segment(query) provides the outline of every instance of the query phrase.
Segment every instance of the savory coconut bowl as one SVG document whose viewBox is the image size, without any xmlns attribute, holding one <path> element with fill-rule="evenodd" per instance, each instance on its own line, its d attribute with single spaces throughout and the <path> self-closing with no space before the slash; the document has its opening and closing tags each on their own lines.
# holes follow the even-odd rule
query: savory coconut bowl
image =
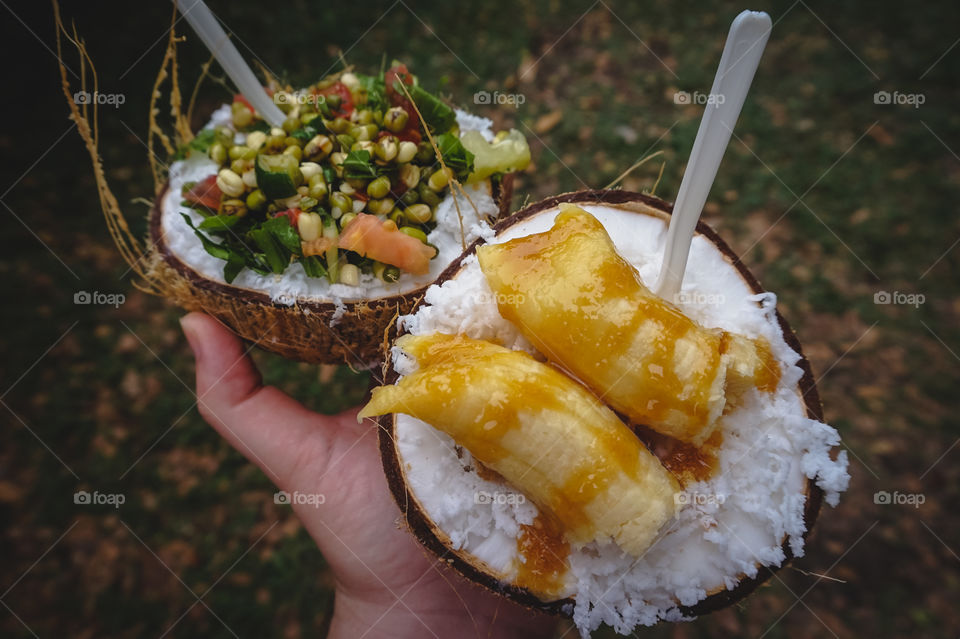
<svg viewBox="0 0 960 639">
<path fill-rule="evenodd" d="M 410 529 L 422 544 L 469 579 L 530 608 L 571 616 L 586 634 L 605 622 L 624 634 L 639 625 L 687 619 L 725 607 L 743 598 L 803 550 L 824 498 L 833 505 L 847 484 L 846 453 L 832 454 L 840 436 L 823 422 L 822 410 L 811 370 L 794 333 L 775 307 L 776 297 L 766 292 L 742 262 L 713 230 L 701 221 L 693 244 L 684 288 L 676 302 L 683 312 L 704 326 L 767 339 L 783 371 L 776 391 L 768 397 L 757 392 L 719 420 L 722 437 L 699 450 L 635 424 L 628 424 L 680 484 L 677 515 L 641 557 L 628 556 L 612 542 L 571 549 L 540 523 L 538 508 L 444 433 L 406 414 L 388 414 L 377 417 L 382 463 L 392 491 Z M 616 190 L 596 190 L 566 194 L 538 202 L 497 223 L 492 244 L 549 230 L 563 202 L 580 206 L 602 222 L 620 253 L 650 286 L 657 276 L 671 206 L 657 198 Z M 500 315 L 497 302 L 476 260 L 477 241 L 446 269 L 400 323 L 400 335 L 453 334 L 490 341 L 543 358 L 518 330 Z M 410 358 L 396 345 L 384 366 L 385 385 L 412 373 Z"/>
<path fill-rule="evenodd" d="M 270 126 L 241 93 L 212 113 L 207 125 L 194 132 L 191 101 L 184 100 L 178 83 L 177 43 L 182 41 L 171 24 L 165 55 L 151 95 L 147 148 L 154 185 L 146 242 L 137 236 L 108 183 L 98 147 L 96 109 L 76 103 L 65 65 L 60 64 L 62 92 L 92 161 L 99 199 L 111 236 L 142 291 L 167 298 L 184 309 L 208 313 L 254 344 L 293 360 L 368 368 L 380 362 L 396 316 L 407 313 L 424 290 L 476 238 L 492 234 L 492 225 L 510 210 L 514 173 L 529 165 L 529 148 L 519 131 L 492 132 L 492 121 L 454 108 L 422 88 L 402 62 L 375 76 L 340 70 L 298 91 L 267 75 L 265 88 L 278 108 L 282 126 Z M 73 41 L 90 73 L 82 76 L 80 90 L 97 92 L 96 75 L 81 42 Z M 169 112 L 159 106 L 165 83 L 169 82 Z M 169 131 L 157 121 L 161 111 L 170 114 Z"/>
<path fill-rule="evenodd" d="M 181 214 L 190 214 L 190 210 L 180 206 L 179 188 L 190 178 L 196 179 L 210 169 L 186 166 L 171 178 L 158 197 L 149 217 L 149 244 L 152 248 L 145 261 L 151 278 L 163 282 L 170 296 L 185 309 L 205 312 L 221 321 L 243 338 L 266 350 L 290 359 L 312 363 L 348 364 L 365 369 L 380 360 L 396 318 L 409 312 L 435 278 L 462 250 L 461 240 L 451 232 L 445 241 L 434 239 L 441 253 L 432 261 L 430 273 L 420 276 L 405 274 L 394 284 L 367 282 L 355 287 L 343 285 L 321 286 L 317 278 L 261 276 L 248 271 L 229 284 L 224 281 L 221 262 L 207 255 L 189 227 L 181 220 Z M 465 187 L 469 200 L 459 195 L 460 215 L 468 217 L 467 226 L 480 224 L 472 206 L 477 205 L 485 216 L 494 219 L 506 216 L 510 208 L 514 175 L 508 173 L 498 180 L 487 180 Z M 450 218 L 457 216 L 452 195 L 442 205 Z M 485 228 L 476 227 L 473 236 L 467 234 L 468 242 Z"/>
</svg>

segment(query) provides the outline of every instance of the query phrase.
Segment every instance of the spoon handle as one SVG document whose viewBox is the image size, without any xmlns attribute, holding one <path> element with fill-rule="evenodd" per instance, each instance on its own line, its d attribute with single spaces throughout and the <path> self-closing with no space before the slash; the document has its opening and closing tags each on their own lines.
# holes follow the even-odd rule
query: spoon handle
<svg viewBox="0 0 960 639">
<path fill-rule="evenodd" d="M 203 0 L 178 0 L 177 5 L 180 12 L 214 56 L 243 95 L 271 126 L 279 128 L 286 117 L 266 93 L 253 72 L 243 59 L 213 14 Z"/>
<path fill-rule="evenodd" d="M 668 230 L 663 263 L 655 290 L 663 298 L 673 302 L 680 290 L 695 229 L 753 78 L 771 30 L 771 20 L 765 12 L 744 11 L 736 17 L 731 26 L 715 78 L 679 190 Z"/>
</svg>

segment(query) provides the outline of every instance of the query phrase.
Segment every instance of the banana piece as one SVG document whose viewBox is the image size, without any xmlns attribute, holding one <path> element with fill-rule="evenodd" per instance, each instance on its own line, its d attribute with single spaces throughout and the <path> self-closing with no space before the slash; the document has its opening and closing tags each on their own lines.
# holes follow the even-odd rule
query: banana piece
<svg viewBox="0 0 960 639">
<path fill-rule="evenodd" d="M 705 329 L 647 289 L 633 266 L 619 255 L 602 224 L 585 210 L 569 205 L 563 206 L 551 230 L 476 249 L 479 263 L 496 297 L 501 315 L 513 323 L 550 361 L 568 370 L 592 389 L 602 400 L 637 423 L 698 446 L 710 437 L 729 399 L 735 401 L 753 386 L 772 392 L 779 380 L 779 367 L 764 340 L 751 340 L 716 329 Z"/>
<path fill-rule="evenodd" d="M 538 362 L 527 354 L 465 336 L 435 335 L 402 337 L 396 344 L 417 360 L 420 368 L 391 386 L 376 388 L 359 418 L 402 412 L 444 431 L 482 463 L 498 473 L 561 524 L 570 543 L 575 546 L 613 539 L 625 551 L 639 558 L 656 537 L 661 527 L 676 514 L 679 484 L 613 412 L 584 388 L 548 364 Z"/>
</svg>

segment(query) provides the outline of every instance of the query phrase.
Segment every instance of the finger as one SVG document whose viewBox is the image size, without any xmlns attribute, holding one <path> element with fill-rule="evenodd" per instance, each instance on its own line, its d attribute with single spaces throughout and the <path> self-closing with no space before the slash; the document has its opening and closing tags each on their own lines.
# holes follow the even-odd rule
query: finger
<svg viewBox="0 0 960 639">
<path fill-rule="evenodd" d="M 264 386 L 260 375 L 242 342 L 231 330 L 209 316 L 199 313 L 191 313 L 181 319 L 181 325 L 196 359 L 197 395 L 199 412 L 228 442 L 263 470 L 279 485 L 285 486 L 300 460 L 303 446 L 326 447 L 340 418 L 323 416 L 308 410 L 301 404 L 276 388 Z"/>
<path fill-rule="evenodd" d="M 196 358 L 196 378 L 197 394 L 210 404 L 222 407 L 231 407 L 239 404 L 250 397 L 263 386 L 262 378 L 238 337 L 221 323 L 209 316 L 199 313 L 190 313 L 181 319 L 181 326 Z"/>
</svg>

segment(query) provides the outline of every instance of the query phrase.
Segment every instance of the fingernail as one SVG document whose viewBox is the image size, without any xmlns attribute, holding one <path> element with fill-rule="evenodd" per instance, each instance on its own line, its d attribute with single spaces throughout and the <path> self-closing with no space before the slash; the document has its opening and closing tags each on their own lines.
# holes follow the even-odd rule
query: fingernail
<svg viewBox="0 0 960 639">
<path fill-rule="evenodd" d="M 199 363 L 203 354 L 202 342 L 195 323 L 195 319 L 190 315 L 186 315 L 180 319 L 181 328 L 194 354 L 195 358 Z"/>
</svg>

